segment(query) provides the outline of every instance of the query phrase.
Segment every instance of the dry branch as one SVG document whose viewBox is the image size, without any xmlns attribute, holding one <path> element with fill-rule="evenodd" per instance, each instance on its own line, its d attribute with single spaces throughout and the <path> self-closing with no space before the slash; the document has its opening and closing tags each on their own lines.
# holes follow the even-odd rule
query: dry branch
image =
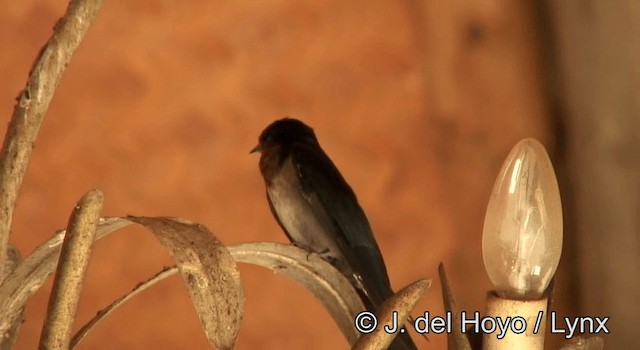
<svg viewBox="0 0 640 350">
<path fill-rule="evenodd" d="M 7 253 L 7 247 L 15 204 L 35 141 L 53 95 L 60 81 L 62 74 L 84 35 L 103 5 L 104 0 L 71 0 L 65 14 L 55 26 L 52 35 L 40 52 L 33 65 L 25 87 L 19 94 L 10 123 L 7 129 L 0 157 L 0 276 L 4 269 Z"/>
<path fill-rule="evenodd" d="M 71 216 L 62 246 L 52 290 L 40 342 L 40 349 L 68 349 L 73 322 L 75 318 L 80 294 L 99 220 L 103 202 L 103 194 L 98 190 L 92 190 L 83 196 L 74 210 Z"/>
</svg>

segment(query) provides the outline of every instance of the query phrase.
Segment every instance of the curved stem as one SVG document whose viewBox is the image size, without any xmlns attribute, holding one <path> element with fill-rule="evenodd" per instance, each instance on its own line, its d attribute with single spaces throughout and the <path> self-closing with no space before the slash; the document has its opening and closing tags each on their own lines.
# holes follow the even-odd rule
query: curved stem
<svg viewBox="0 0 640 350">
<path fill-rule="evenodd" d="M 103 5 L 105 0 L 71 0 L 65 14 L 57 23 L 49 40 L 41 50 L 32 67 L 25 88 L 19 94 L 10 123 L 7 129 L 0 156 L 0 276 L 4 270 L 7 254 L 7 248 L 15 204 L 35 141 L 53 95 L 74 52 Z"/>
</svg>

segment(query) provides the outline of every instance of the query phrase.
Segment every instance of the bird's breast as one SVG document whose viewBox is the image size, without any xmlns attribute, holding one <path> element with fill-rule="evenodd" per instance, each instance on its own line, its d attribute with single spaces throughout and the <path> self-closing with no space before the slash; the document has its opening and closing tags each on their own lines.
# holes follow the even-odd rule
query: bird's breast
<svg viewBox="0 0 640 350">
<path fill-rule="evenodd" d="M 274 175 L 267 190 L 269 198 L 281 224 L 292 241 L 324 255 L 328 255 L 337 260 L 345 261 L 337 244 L 337 233 L 322 204 L 313 193 L 303 193 L 297 171 L 289 157 Z"/>
</svg>

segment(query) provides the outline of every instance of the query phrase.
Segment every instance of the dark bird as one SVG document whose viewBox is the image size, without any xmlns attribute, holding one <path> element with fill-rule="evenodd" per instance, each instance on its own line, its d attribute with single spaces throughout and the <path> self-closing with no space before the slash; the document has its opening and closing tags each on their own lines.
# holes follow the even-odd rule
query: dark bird
<svg viewBox="0 0 640 350">
<path fill-rule="evenodd" d="M 348 279 L 358 292 L 366 308 L 375 312 L 382 303 L 393 294 L 383 259 L 366 216 L 354 193 L 334 164 L 319 145 L 313 129 L 296 119 L 285 118 L 274 122 L 261 133 L 258 144 L 250 153 L 261 152 L 259 167 L 265 182 L 268 201 L 272 212 L 278 223 L 292 243 L 309 251 L 317 253 L 333 265 Z M 389 349 L 416 349 L 415 345 L 407 333 L 401 333 L 395 339 Z"/>
</svg>

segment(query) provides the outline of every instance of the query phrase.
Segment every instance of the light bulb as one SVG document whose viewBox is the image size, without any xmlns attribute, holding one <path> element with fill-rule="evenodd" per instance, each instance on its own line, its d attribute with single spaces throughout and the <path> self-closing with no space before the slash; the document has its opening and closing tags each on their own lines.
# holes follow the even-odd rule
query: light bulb
<svg viewBox="0 0 640 350">
<path fill-rule="evenodd" d="M 485 267 L 498 295 L 504 297 L 518 299 L 537 299 L 541 297 L 555 273 L 562 252 L 562 212 L 559 190 L 552 164 L 543 146 L 537 140 L 526 138 L 517 143 L 506 158 L 496 181 L 488 205 L 484 222 L 482 248 Z"/>
</svg>

